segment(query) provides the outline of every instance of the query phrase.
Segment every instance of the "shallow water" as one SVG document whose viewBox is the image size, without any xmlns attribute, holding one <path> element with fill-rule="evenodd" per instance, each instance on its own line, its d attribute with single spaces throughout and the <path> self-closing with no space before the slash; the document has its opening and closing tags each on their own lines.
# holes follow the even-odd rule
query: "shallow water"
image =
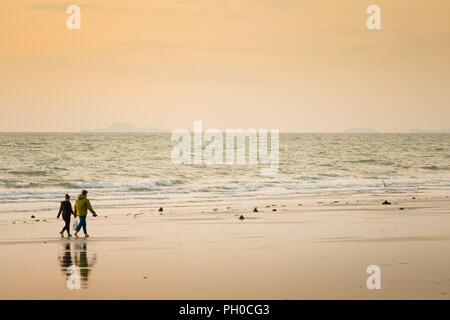
<svg viewBox="0 0 450 320">
<path fill-rule="evenodd" d="M 74 199 L 82 188 L 87 188 L 97 207 L 138 206 L 149 206 L 161 204 L 172 204 L 183 205 L 208 202 L 237 201 L 256 199 L 325 197 L 370 196 L 383 191 L 392 194 L 415 193 L 450 193 L 450 134 L 280 134 L 280 168 L 275 176 L 261 176 L 259 165 L 174 165 L 171 160 L 171 152 L 175 143 L 170 141 L 170 134 L 62 133 L 0 133 L 0 213 L 28 212 L 58 209 L 59 200 L 68 192 Z"/>
</svg>

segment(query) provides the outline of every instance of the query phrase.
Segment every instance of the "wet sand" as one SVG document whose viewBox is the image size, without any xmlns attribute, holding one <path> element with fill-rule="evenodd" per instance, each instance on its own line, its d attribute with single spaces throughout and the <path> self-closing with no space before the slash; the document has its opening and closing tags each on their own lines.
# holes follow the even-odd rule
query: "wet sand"
<svg viewBox="0 0 450 320">
<path fill-rule="evenodd" d="M 252 213 L 254 204 L 238 207 L 234 204 L 215 206 L 207 205 L 185 209 L 166 207 L 161 215 L 155 208 L 97 210 L 99 218 L 88 217 L 89 239 L 60 239 L 58 233 L 63 224 L 61 220 L 56 221 L 56 212 L 37 213 L 32 220 L 29 214 L 14 214 L 2 219 L 0 228 L 0 299 L 420 299 L 450 299 L 450 202 L 449 198 L 433 199 L 397 199 L 389 206 L 381 205 L 382 198 L 363 202 L 344 203 L 329 201 L 309 204 L 258 202 L 258 213 Z M 368 290 L 366 267 L 377 264 L 381 269 L 381 290 Z M 81 289 L 68 290 L 66 270 L 71 264 L 81 267 Z M 241 213 L 246 219 L 239 220 Z"/>
</svg>

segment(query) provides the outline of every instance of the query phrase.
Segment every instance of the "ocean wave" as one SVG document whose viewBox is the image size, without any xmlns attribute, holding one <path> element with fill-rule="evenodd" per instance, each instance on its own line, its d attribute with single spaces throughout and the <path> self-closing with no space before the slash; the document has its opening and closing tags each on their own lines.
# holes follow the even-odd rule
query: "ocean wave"
<svg viewBox="0 0 450 320">
<path fill-rule="evenodd" d="M 18 176 L 46 176 L 50 174 L 50 172 L 49 171 L 41 170 L 23 170 L 25 171 L 17 170 L 11 170 L 6 173 Z"/>
<path fill-rule="evenodd" d="M 132 188 L 137 189 L 141 188 L 146 189 L 153 189 L 157 187 L 169 187 L 174 185 L 184 183 L 180 180 L 167 180 L 147 181 L 125 182 L 85 182 L 81 181 L 77 182 L 56 182 L 54 178 L 52 181 L 47 183 L 25 182 L 21 182 L 6 180 L 1 181 L 0 186 L 7 189 L 11 188 L 15 189 L 20 188 L 28 189 L 26 188 L 52 188 L 77 189 L 85 188 L 86 189 L 90 188 L 93 189 L 109 189 Z"/>
<path fill-rule="evenodd" d="M 426 166 L 422 166 L 422 169 L 429 170 L 437 171 L 438 170 L 450 170 L 450 167 L 446 166 L 427 165 Z"/>
<path fill-rule="evenodd" d="M 374 159 L 361 159 L 357 160 L 350 160 L 345 162 L 352 163 L 364 163 L 362 164 L 370 163 L 368 164 L 372 163 L 376 163 L 378 161 Z"/>
<path fill-rule="evenodd" d="M 41 188 L 45 187 L 43 184 L 31 182 L 12 182 L 4 181 L 6 182 L 2 182 L 2 187 L 9 189 L 30 188 Z"/>
<path fill-rule="evenodd" d="M 65 184 L 73 188 L 91 188 L 96 189 L 123 188 L 127 188 L 132 189 L 130 188 L 139 189 L 139 188 L 152 190 L 159 186 L 171 186 L 175 184 L 179 184 L 182 182 L 178 180 L 173 181 L 169 180 L 160 180 L 156 181 L 151 181 L 129 182 L 97 182 L 95 183 L 77 182 Z"/>
<path fill-rule="evenodd" d="M 155 184 L 161 186 L 171 186 L 175 183 L 181 183 L 178 180 L 174 182 L 170 180 L 158 180 L 160 181 L 156 181 Z"/>
<path fill-rule="evenodd" d="M 316 176 L 312 175 L 305 175 L 298 177 L 297 177 L 293 179 L 300 180 L 312 181 L 319 180 L 323 180 L 323 177 Z"/>
<path fill-rule="evenodd" d="M 318 175 L 320 176 L 336 178 L 346 177 L 348 176 L 342 173 L 339 173 L 331 172 L 329 173 L 322 173 Z"/>
<path fill-rule="evenodd" d="M 359 160 L 352 160 L 346 161 L 347 163 L 360 164 L 373 164 L 377 165 L 390 166 L 395 165 L 395 162 L 394 162 L 387 160 L 366 159 L 361 159 Z"/>
<path fill-rule="evenodd" d="M 173 200 L 176 204 L 192 201 L 215 201 L 219 199 L 230 201 L 240 198 L 252 197 L 254 198 L 282 196 L 288 198 L 307 196 L 321 196 L 325 194 L 338 195 L 346 194 L 351 195 L 357 194 L 398 193 L 429 190 L 450 190 L 450 179 L 428 180 L 419 179 L 415 180 L 387 180 L 387 188 L 378 180 L 345 180 L 333 181 L 327 180 L 312 182 L 271 181 L 271 183 L 263 182 L 259 183 L 241 182 L 237 184 L 226 180 L 224 184 L 192 185 L 148 188 L 144 187 L 138 188 L 113 188 L 109 189 L 101 188 L 92 191 L 90 196 L 96 207 L 111 207 L 140 205 L 144 202 L 158 203 L 162 199 Z M 10 189 L 6 190 L 0 188 L 0 211 L 11 212 L 17 209 L 19 213 L 30 209 L 39 211 L 44 207 L 52 206 L 55 211 L 59 208 L 59 204 L 67 190 L 47 189 Z M 73 200 L 80 190 L 69 192 Z"/>
<path fill-rule="evenodd" d="M 131 187 L 127 190 L 134 192 L 145 192 L 153 190 L 153 188 L 145 187 Z"/>
</svg>

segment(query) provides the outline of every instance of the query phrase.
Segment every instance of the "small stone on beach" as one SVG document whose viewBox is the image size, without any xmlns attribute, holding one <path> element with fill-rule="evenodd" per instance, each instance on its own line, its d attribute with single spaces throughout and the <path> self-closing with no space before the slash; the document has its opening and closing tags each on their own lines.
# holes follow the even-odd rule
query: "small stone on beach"
<svg viewBox="0 0 450 320">
<path fill-rule="evenodd" d="M 273 212 L 277 211 L 277 209 L 273 208 L 275 209 L 272 209 Z"/>
<path fill-rule="evenodd" d="M 243 215 L 240 215 L 239 219 L 242 220 L 244 220 L 245 219 Z"/>
<path fill-rule="evenodd" d="M 33 219 L 36 217 L 33 215 L 30 217 Z"/>
<path fill-rule="evenodd" d="M 391 203 L 386 200 L 381 204 L 384 205 L 391 205 Z"/>
<path fill-rule="evenodd" d="M 259 210 L 255 207 L 253 211 L 253 212 L 257 213 L 258 211 Z"/>
<path fill-rule="evenodd" d="M 399 210 L 404 210 L 404 208 L 402 207 L 400 207 Z"/>
<path fill-rule="evenodd" d="M 163 212 L 163 207 L 161 207 L 157 210 L 160 212 Z"/>
</svg>

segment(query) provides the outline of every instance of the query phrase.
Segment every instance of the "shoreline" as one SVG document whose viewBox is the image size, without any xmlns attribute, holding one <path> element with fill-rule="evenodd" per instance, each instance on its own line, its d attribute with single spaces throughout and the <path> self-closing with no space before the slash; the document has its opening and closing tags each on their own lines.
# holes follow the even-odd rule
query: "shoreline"
<svg viewBox="0 0 450 320">
<path fill-rule="evenodd" d="M 418 202 L 437 201 L 446 201 L 450 198 L 448 190 L 443 190 L 439 193 L 409 193 L 405 194 L 395 193 L 386 193 L 374 194 L 370 197 L 356 194 L 349 196 L 323 197 L 322 196 L 304 197 L 299 197 L 295 198 L 291 197 L 281 198 L 274 197 L 260 198 L 240 198 L 219 200 L 212 202 L 207 200 L 203 201 L 187 202 L 167 202 L 166 199 L 148 199 L 152 202 L 131 204 L 127 203 L 106 206 L 97 204 L 96 197 L 89 197 L 94 208 L 103 214 L 109 217 L 149 214 L 159 214 L 158 210 L 161 206 L 165 209 L 164 214 L 172 214 L 179 215 L 195 213 L 203 214 L 206 213 L 251 213 L 256 206 L 260 212 L 271 211 L 274 207 L 287 211 L 308 209 L 315 210 L 326 206 L 337 207 L 348 206 L 381 205 L 384 200 L 390 201 L 392 206 L 399 205 L 402 203 L 409 203 L 413 204 Z M 54 201 L 52 209 L 38 210 L 31 210 L 12 212 L 4 212 L 0 213 L 0 225 L 27 223 L 35 222 L 37 220 L 29 218 L 34 215 L 40 222 L 47 222 L 55 219 L 58 212 L 61 198 Z M 74 204 L 74 199 L 71 199 L 72 207 Z"/>
</svg>

